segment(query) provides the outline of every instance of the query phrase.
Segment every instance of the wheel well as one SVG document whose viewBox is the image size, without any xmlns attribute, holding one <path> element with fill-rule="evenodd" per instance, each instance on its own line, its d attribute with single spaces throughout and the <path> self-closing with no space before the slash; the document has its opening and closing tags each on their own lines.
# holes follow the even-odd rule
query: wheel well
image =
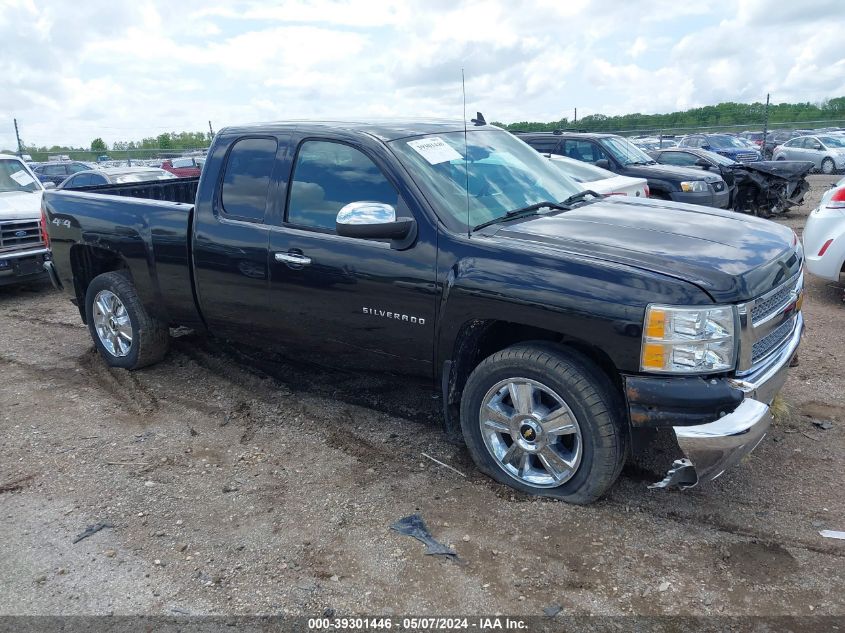
<svg viewBox="0 0 845 633">
<path fill-rule="evenodd" d="M 617 389 L 622 393 L 621 379 L 612 360 L 600 349 L 583 341 L 550 330 L 512 322 L 493 320 L 473 320 L 463 326 L 457 338 L 448 368 L 448 373 L 443 377 L 445 429 L 450 436 L 455 436 L 460 433 L 459 406 L 463 389 L 471 373 L 485 358 L 515 344 L 533 341 L 551 343 L 557 346 L 573 348 L 594 362 L 602 372 L 606 374 Z"/>
<path fill-rule="evenodd" d="M 102 273 L 127 269 L 125 261 L 116 253 L 110 250 L 84 245 L 76 245 L 71 248 L 70 259 L 77 305 L 83 322 L 87 324 L 84 302 L 87 289 L 92 280 Z"/>
</svg>

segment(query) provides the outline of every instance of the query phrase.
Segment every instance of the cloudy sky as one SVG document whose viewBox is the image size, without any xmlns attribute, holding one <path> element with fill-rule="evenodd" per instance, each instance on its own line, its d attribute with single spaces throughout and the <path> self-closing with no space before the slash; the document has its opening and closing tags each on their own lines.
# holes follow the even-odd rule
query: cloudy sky
<svg viewBox="0 0 845 633">
<path fill-rule="evenodd" d="M 15 147 L 12 117 L 18 117 L 24 142 L 37 145 L 63 144 L 88 145 L 97 135 L 110 142 L 153 136 L 165 131 L 206 130 L 209 118 L 217 129 L 227 124 L 292 118 L 414 116 L 461 117 L 460 68 L 465 67 L 468 111 L 481 110 L 490 121 L 550 120 L 593 113 L 663 112 L 726 101 L 759 101 L 770 91 L 774 101 L 813 101 L 845 95 L 845 21 L 842 0 L 647 0 L 493 0 L 469 2 L 458 0 L 295 0 L 286 2 L 199 0 L 0 0 L 0 148 Z"/>
</svg>

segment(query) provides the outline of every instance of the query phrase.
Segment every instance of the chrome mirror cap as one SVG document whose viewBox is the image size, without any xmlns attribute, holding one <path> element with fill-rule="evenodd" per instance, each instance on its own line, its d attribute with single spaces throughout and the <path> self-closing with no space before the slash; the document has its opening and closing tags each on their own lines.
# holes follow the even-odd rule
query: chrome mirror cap
<svg viewBox="0 0 845 633">
<path fill-rule="evenodd" d="M 339 225 L 377 225 L 394 223 L 396 220 L 396 210 L 392 205 L 376 202 L 362 201 L 350 203 L 341 208 L 336 217 L 336 223 Z"/>
</svg>

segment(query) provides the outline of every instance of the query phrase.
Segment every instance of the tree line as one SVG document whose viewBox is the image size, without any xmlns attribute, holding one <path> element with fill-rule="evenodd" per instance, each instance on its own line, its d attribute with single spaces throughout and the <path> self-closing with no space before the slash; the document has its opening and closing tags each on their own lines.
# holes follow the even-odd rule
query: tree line
<svg viewBox="0 0 845 633">
<path fill-rule="evenodd" d="M 571 128 L 593 132 L 631 132 L 635 131 L 652 132 L 677 129 L 746 127 L 757 130 L 762 129 L 766 107 L 765 103 L 756 102 L 750 104 L 731 102 L 726 102 L 715 105 L 662 114 L 647 114 L 637 113 L 614 116 L 593 114 L 571 121 L 567 116 L 552 122 L 521 121 L 507 124 L 495 123 L 512 131 L 548 131 Z M 789 103 L 769 104 L 768 123 L 770 128 L 809 122 L 845 123 L 845 97 L 838 97 L 818 103 Z"/>
<path fill-rule="evenodd" d="M 115 141 L 110 148 L 104 140 L 100 137 L 93 139 L 88 147 L 76 147 L 68 145 L 37 146 L 22 142 L 23 151 L 33 156 L 34 160 L 47 160 L 47 154 L 69 154 L 75 159 L 83 160 L 96 158 L 96 155 L 101 155 L 113 151 L 123 155 L 130 154 L 138 158 L 153 157 L 160 151 L 175 151 L 200 149 L 208 147 L 213 139 L 210 132 L 183 132 L 162 133 L 154 137 L 147 137 L 137 141 Z M 17 153 L 11 150 L 3 150 L 4 152 Z"/>
<path fill-rule="evenodd" d="M 732 102 L 726 102 L 715 105 L 662 114 L 647 114 L 637 113 L 614 116 L 593 114 L 571 121 L 567 116 L 552 122 L 524 121 L 498 125 L 512 131 L 552 131 L 556 129 L 575 129 L 594 132 L 656 132 L 689 129 L 761 129 L 765 116 L 766 104 L 758 102 L 748 104 Z M 211 133 L 182 131 L 165 133 L 135 141 L 115 141 L 110 149 L 101 137 L 93 139 L 89 147 L 75 147 L 63 145 L 41 146 L 23 144 L 24 152 L 32 155 L 35 160 L 46 160 L 48 154 L 65 153 L 79 159 L 93 158 L 110 150 L 124 156 L 128 154 L 138 158 L 153 157 L 160 151 L 173 151 L 190 150 L 208 147 L 213 139 Z M 825 122 L 837 124 L 845 124 L 845 96 L 818 102 L 769 104 L 768 123 L 770 128 L 799 125 L 803 122 L 815 122 L 811 127 L 822 127 Z M 16 153 L 11 149 L 3 152 Z"/>
</svg>

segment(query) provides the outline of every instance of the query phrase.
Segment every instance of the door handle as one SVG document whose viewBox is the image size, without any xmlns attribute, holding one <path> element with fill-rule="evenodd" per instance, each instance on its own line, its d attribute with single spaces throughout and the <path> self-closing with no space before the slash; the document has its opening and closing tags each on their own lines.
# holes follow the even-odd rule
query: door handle
<svg viewBox="0 0 845 633">
<path fill-rule="evenodd" d="M 301 254 L 288 252 L 286 253 L 275 253 L 274 257 L 276 261 L 301 266 L 306 266 L 311 264 L 311 258 Z"/>
</svg>

